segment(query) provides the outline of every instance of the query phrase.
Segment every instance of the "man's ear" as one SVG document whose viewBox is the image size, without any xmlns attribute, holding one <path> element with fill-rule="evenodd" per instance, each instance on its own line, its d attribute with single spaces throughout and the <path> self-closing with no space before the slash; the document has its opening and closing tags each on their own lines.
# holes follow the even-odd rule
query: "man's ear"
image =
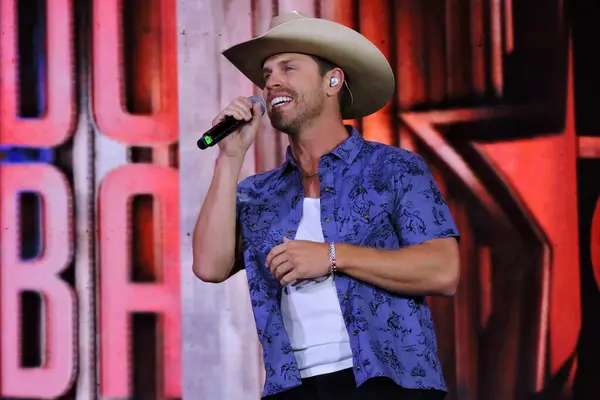
<svg viewBox="0 0 600 400">
<path fill-rule="evenodd" d="M 330 97 L 338 93 L 342 89 L 345 77 L 343 71 L 339 68 L 333 68 L 328 74 L 328 79 L 326 80 L 328 88 L 327 87 L 327 92 Z"/>
</svg>

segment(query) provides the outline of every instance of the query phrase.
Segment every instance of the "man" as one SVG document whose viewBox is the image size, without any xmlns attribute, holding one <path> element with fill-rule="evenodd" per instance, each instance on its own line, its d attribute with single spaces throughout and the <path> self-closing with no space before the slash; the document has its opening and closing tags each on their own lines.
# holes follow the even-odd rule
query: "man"
<svg viewBox="0 0 600 400">
<path fill-rule="evenodd" d="M 228 115 L 249 123 L 221 142 L 213 180 L 199 216 L 194 233 L 194 272 L 203 282 L 222 282 L 242 268 L 246 269 L 258 336 L 263 348 L 266 379 L 263 397 L 270 399 L 443 399 L 446 389 L 437 353 L 436 337 L 425 295 L 454 295 L 459 275 L 458 233 L 447 206 L 423 159 L 405 150 L 365 141 L 355 129 L 343 125 L 343 119 L 361 118 L 382 108 L 394 92 L 394 76 L 386 59 L 376 47 L 357 32 L 326 20 L 306 17 L 294 12 L 276 17 L 265 35 L 235 46 L 222 53 L 263 91 L 272 125 L 290 137 L 286 160 L 279 168 L 238 181 L 244 156 L 254 139 L 261 109 L 245 98 L 236 99 L 214 119 L 214 125 Z"/>
</svg>

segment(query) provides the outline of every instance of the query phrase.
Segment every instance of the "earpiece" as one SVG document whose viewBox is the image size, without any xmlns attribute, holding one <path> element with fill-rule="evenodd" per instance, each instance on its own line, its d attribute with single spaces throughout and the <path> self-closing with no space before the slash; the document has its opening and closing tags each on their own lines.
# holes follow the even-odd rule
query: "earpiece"
<svg viewBox="0 0 600 400">
<path fill-rule="evenodd" d="M 335 77 L 331 77 L 330 83 L 330 87 L 335 87 L 339 82 L 337 78 Z"/>
</svg>

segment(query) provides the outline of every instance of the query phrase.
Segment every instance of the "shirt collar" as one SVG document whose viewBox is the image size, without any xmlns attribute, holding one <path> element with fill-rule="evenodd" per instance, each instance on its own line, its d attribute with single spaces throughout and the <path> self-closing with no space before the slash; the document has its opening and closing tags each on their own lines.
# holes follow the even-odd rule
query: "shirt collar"
<svg viewBox="0 0 600 400">
<path fill-rule="evenodd" d="M 348 164 L 352 164 L 355 159 L 360 152 L 365 141 L 357 130 L 352 125 L 344 125 L 350 136 L 342 142 L 328 154 L 330 154 L 340 159 Z M 289 167 L 298 167 L 297 163 L 292 154 L 289 144 L 286 151 L 286 159 L 282 166 L 282 172 L 286 171 Z"/>
</svg>

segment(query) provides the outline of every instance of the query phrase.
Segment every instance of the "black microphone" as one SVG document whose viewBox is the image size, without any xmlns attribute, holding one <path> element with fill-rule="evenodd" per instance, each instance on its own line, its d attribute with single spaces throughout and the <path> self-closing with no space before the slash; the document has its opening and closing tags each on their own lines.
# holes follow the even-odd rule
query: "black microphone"
<svg viewBox="0 0 600 400">
<path fill-rule="evenodd" d="M 215 145 L 233 132 L 239 129 L 241 125 L 251 122 L 250 121 L 238 120 L 230 116 L 226 116 L 224 120 L 219 123 L 206 132 L 197 142 L 197 146 L 202 150 Z M 257 102 L 261 104 L 261 110 L 260 117 L 262 117 L 266 110 L 266 104 L 263 98 L 256 96 L 250 96 L 249 98 L 253 104 Z"/>
</svg>

